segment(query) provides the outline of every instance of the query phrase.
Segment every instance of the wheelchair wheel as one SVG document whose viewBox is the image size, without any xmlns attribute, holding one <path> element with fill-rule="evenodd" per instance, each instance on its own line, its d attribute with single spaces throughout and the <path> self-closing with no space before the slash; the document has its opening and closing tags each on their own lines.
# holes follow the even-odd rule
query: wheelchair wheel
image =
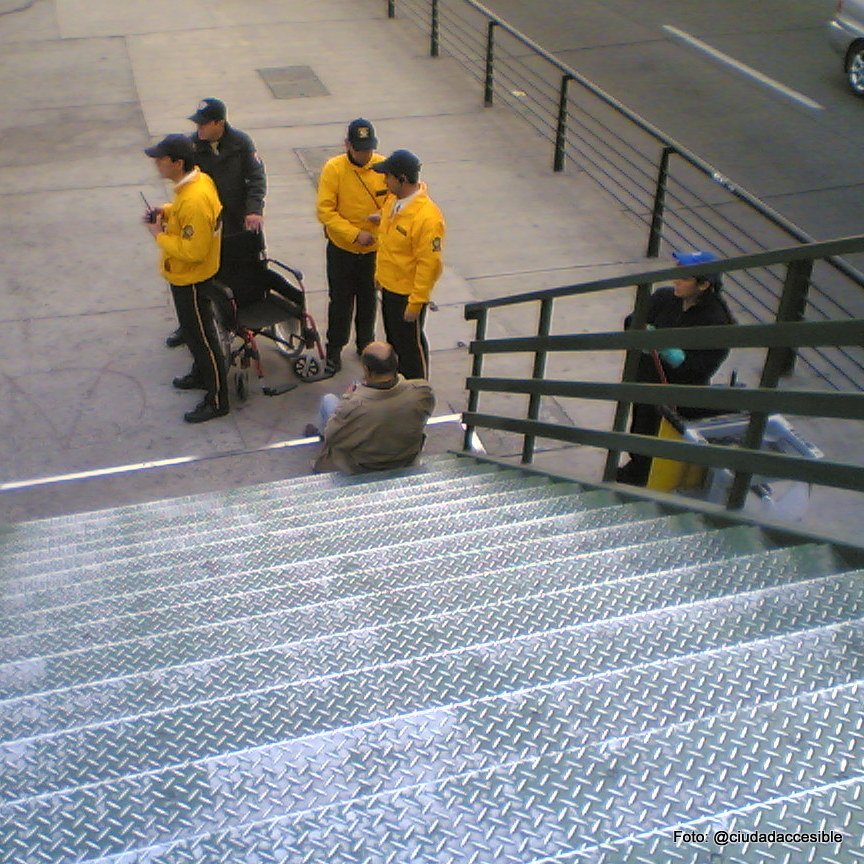
<svg viewBox="0 0 864 864">
<path fill-rule="evenodd" d="M 281 341 L 274 341 L 277 350 L 283 355 L 292 358 L 297 357 L 298 349 L 293 347 L 297 343 L 297 339 L 301 334 L 301 325 L 299 319 L 293 318 L 274 324 L 272 327 L 268 328 L 270 335 Z"/>
<path fill-rule="evenodd" d="M 237 372 L 235 384 L 237 397 L 241 402 L 245 402 L 249 396 L 248 372 L 244 370 Z"/>
<path fill-rule="evenodd" d="M 306 352 L 295 360 L 293 365 L 294 371 L 298 378 L 305 382 L 317 380 L 324 376 L 325 368 L 325 362 L 316 353 Z"/>
</svg>

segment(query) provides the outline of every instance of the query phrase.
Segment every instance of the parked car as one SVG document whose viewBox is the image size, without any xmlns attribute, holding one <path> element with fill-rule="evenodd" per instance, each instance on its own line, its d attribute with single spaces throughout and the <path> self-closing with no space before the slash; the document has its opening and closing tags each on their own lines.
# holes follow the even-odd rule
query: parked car
<svg viewBox="0 0 864 864">
<path fill-rule="evenodd" d="M 843 58 L 843 68 L 849 85 L 854 94 L 864 98 L 864 0 L 838 0 L 835 15 L 829 25 L 829 36 L 832 46 Z"/>
</svg>

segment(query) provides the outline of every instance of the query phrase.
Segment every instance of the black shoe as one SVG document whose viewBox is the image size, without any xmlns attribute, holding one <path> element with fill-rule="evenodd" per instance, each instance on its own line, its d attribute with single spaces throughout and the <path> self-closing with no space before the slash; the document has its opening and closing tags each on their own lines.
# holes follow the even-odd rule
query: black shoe
<svg viewBox="0 0 864 864">
<path fill-rule="evenodd" d="M 179 327 L 169 335 L 165 340 L 167 347 L 172 348 L 185 344 L 185 339 L 182 332 L 182 328 Z"/>
<path fill-rule="evenodd" d="M 180 377 L 175 377 L 172 382 L 173 386 L 177 389 L 183 390 L 206 389 L 202 381 L 196 376 L 189 372 L 187 375 Z"/>
<path fill-rule="evenodd" d="M 304 428 L 304 437 L 316 437 L 320 438 L 321 434 L 317 427 L 313 424 L 309 423 Z"/>
<path fill-rule="evenodd" d="M 337 358 L 327 358 L 325 365 L 325 373 L 331 377 L 336 374 L 341 370 L 341 359 Z"/>
<path fill-rule="evenodd" d="M 229 412 L 229 407 L 226 403 L 221 409 L 216 407 L 206 399 L 197 405 L 195 409 L 184 414 L 184 420 L 189 423 L 199 423 L 227 415 Z"/>
<path fill-rule="evenodd" d="M 623 466 L 619 467 L 616 471 L 616 482 L 636 486 L 643 487 L 647 484 L 648 474 L 650 471 L 650 459 L 646 465 L 635 460 L 631 460 Z"/>
</svg>

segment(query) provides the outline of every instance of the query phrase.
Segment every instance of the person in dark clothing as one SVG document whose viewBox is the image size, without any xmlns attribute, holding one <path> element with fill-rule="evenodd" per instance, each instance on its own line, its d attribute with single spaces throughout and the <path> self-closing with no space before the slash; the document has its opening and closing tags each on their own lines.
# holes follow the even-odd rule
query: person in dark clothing
<svg viewBox="0 0 864 864">
<path fill-rule="evenodd" d="M 735 320 L 720 294 L 722 283 L 720 273 L 674 280 L 673 286 L 661 287 L 650 296 L 646 323 L 653 328 L 683 328 L 734 324 Z M 728 355 L 729 350 L 724 348 L 688 349 L 668 348 L 657 352 L 656 362 L 653 352 L 643 353 L 640 359 L 636 381 L 643 383 L 662 383 L 658 366 L 658 361 L 667 383 L 685 385 L 708 385 L 712 377 Z M 657 434 L 662 419 L 658 405 L 633 404 L 630 433 L 652 436 Z M 616 479 L 621 482 L 639 486 L 646 486 L 651 466 L 651 457 L 633 453 L 629 462 L 617 470 Z M 694 265 L 719 260 L 712 252 L 673 253 L 680 266 Z M 682 417 L 690 419 L 705 415 L 702 410 L 678 406 L 677 411 Z M 624 326 L 629 327 L 631 319 L 629 315 Z"/>
<path fill-rule="evenodd" d="M 238 306 L 244 306 L 255 301 L 262 289 L 262 281 L 257 275 L 264 246 L 263 227 L 264 201 L 267 187 L 265 169 L 251 137 L 228 123 L 226 106 L 220 99 L 208 98 L 200 102 L 195 112 L 188 118 L 198 127 L 191 137 L 196 165 L 213 179 L 223 207 L 223 227 L 220 269 L 215 279 L 231 288 Z M 171 348 L 183 343 L 182 329 L 178 328 L 165 341 Z"/>
</svg>

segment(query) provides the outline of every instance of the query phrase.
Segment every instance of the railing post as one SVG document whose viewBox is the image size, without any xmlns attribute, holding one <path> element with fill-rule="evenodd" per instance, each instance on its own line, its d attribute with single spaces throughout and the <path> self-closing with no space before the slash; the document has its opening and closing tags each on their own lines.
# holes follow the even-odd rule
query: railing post
<svg viewBox="0 0 864 864">
<path fill-rule="evenodd" d="M 494 34 L 497 21 L 489 21 L 487 27 L 486 63 L 485 72 L 484 102 L 485 106 L 492 106 L 494 99 Z"/>
<path fill-rule="evenodd" d="M 778 323 L 800 320 L 803 312 L 801 297 L 806 295 L 813 267 L 813 260 L 800 260 L 789 262 L 776 318 Z M 783 347 L 773 347 L 768 349 L 760 381 L 760 388 L 775 389 L 789 363 L 789 354 L 792 353 L 794 362 L 794 349 Z M 763 412 L 752 412 L 747 429 L 741 444 L 745 449 L 760 450 L 767 422 L 767 414 Z M 752 474 L 736 471 L 726 504 L 728 510 L 738 510 L 744 507 L 752 479 Z"/>
<path fill-rule="evenodd" d="M 662 151 L 660 160 L 651 221 L 648 244 L 646 253 L 647 257 L 654 258 L 658 257 L 662 240 L 663 224 L 670 154 L 675 151 L 671 146 L 665 146 Z"/>
<path fill-rule="evenodd" d="M 485 338 L 486 333 L 488 310 L 484 309 L 479 310 L 476 321 L 475 342 L 482 342 Z M 472 377 L 478 377 L 482 376 L 483 355 L 475 352 L 472 362 Z M 470 389 L 468 399 L 467 412 L 471 413 L 476 412 L 479 400 L 479 391 L 475 389 Z M 463 439 L 463 451 L 471 450 L 471 440 L 473 435 L 474 427 L 466 424 Z"/>
<path fill-rule="evenodd" d="M 432 0 L 431 9 L 431 24 L 430 47 L 430 56 L 435 57 L 439 57 L 439 0 Z"/>
<path fill-rule="evenodd" d="M 630 330 L 644 329 L 647 319 L 648 303 L 652 287 L 651 283 L 637 285 L 636 298 L 630 324 Z M 636 382 L 641 351 L 637 349 L 627 350 L 622 376 L 622 382 Z M 631 403 L 619 401 L 616 406 L 613 422 L 612 431 L 617 432 L 625 432 L 630 411 Z M 603 480 L 607 482 L 614 482 L 621 451 L 608 450 L 603 473 Z"/>
<path fill-rule="evenodd" d="M 553 308 L 553 298 L 548 298 L 541 301 L 538 328 L 538 337 L 543 338 L 548 336 L 550 331 Z M 532 373 L 532 380 L 539 381 L 543 379 L 545 371 L 547 352 L 538 350 L 535 354 Z M 535 439 L 535 435 L 525 434 L 521 459 L 522 464 L 529 464 L 533 462 Z M 539 417 L 539 411 L 542 397 L 538 394 L 530 394 L 527 416 L 528 420 L 536 421 Z"/>
<path fill-rule="evenodd" d="M 571 76 L 566 74 L 562 76 L 559 97 L 559 104 L 555 146 L 554 163 L 553 167 L 555 172 L 563 171 L 565 164 L 568 109 L 568 95 Z"/>
<path fill-rule="evenodd" d="M 395 0 L 388 0 L 388 18 L 391 19 L 395 18 Z"/>
</svg>

